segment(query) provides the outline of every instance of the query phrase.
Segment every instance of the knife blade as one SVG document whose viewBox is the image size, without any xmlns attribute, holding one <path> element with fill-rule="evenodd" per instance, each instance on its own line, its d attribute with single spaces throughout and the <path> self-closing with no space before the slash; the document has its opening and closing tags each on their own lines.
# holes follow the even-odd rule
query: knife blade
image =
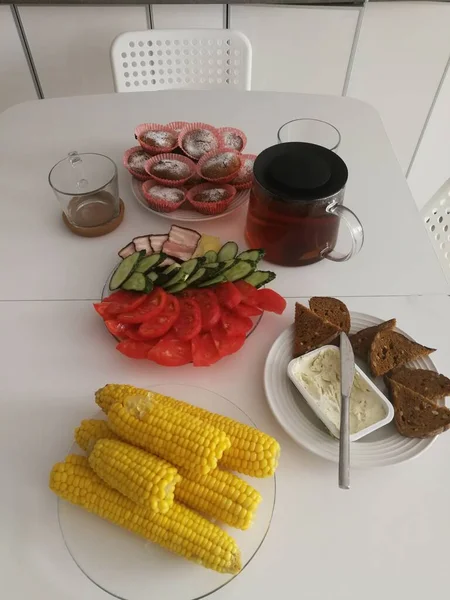
<svg viewBox="0 0 450 600">
<path fill-rule="evenodd" d="M 355 372 L 355 363 L 353 350 L 348 336 L 343 332 L 340 333 L 340 377 L 341 399 L 340 426 L 339 451 L 339 487 L 342 489 L 349 489 L 350 485 L 350 421 L 349 417 L 350 411 L 350 394 L 352 389 Z"/>
</svg>

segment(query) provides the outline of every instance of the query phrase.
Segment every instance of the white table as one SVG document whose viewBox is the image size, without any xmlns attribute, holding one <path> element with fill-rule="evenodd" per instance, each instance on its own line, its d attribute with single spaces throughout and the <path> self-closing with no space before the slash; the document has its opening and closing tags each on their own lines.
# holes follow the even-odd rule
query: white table
<svg viewBox="0 0 450 600">
<path fill-rule="evenodd" d="M 137 204 L 130 189 L 130 176 L 120 164 L 124 150 L 136 144 L 132 133 L 138 123 L 147 121 L 200 120 L 214 124 L 241 127 L 249 137 L 248 151 L 256 153 L 275 143 L 277 130 L 284 122 L 297 117 L 313 117 L 330 121 L 342 132 L 342 141 L 339 152 L 348 165 L 350 174 L 344 203 L 357 213 L 364 224 L 366 241 L 361 253 L 347 264 L 335 264 L 327 261 L 297 270 L 278 268 L 277 290 L 285 296 L 312 295 L 397 295 L 446 293 L 448 288 L 378 115 L 370 106 L 350 98 L 259 92 L 244 93 L 182 92 L 177 91 L 80 97 L 38 101 L 19 105 L 0 114 L 0 299 L 98 299 L 104 280 L 115 263 L 116 252 L 136 235 L 167 231 L 170 222 L 148 212 Z M 103 238 L 87 240 L 74 236 L 62 225 L 59 207 L 47 182 L 47 175 L 52 165 L 73 149 L 105 153 L 119 164 L 121 194 L 126 206 L 125 220 L 118 230 Z M 229 217 L 198 226 L 201 231 L 243 243 L 244 209 Z"/>
<path fill-rule="evenodd" d="M 213 389 L 236 402 L 264 429 L 279 439 L 283 451 L 277 477 L 277 502 L 271 529 L 258 555 L 239 577 L 213 596 L 214 600 L 282 599 L 335 600 L 377 600 L 385 597 L 421 600 L 425 597 L 440 597 L 447 586 L 448 560 L 450 481 L 447 475 L 450 462 L 450 432 L 440 437 L 424 456 L 395 467 L 353 472 L 351 492 L 338 491 L 336 466 L 312 455 L 295 444 L 276 423 L 265 401 L 262 380 L 265 357 L 275 338 L 291 323 L 293 312 L 293 299 L 284 316 L 266 315 L 241 352 L 208 369 L 183 368 L 167 370 L 156 365 L 126 359 L 114 350 L 114 343 L 88 301 L 24 302 L 1 302 L 2 361 L 0 439 L 0 471 L 2 478 L 0 501 L 0 573 L 2 597 L 11 600 L 103 600 L 111 598 L 94 586 L 76 567 L 65 548 L 58 525 L 55 498 L 47 488 L 48 473 L 52 464 L 66 455 L 74 428 L 82 418 L 94 414 L 93 391 L 104 383 L 117 381 L 145 385 L 168 382 L 195 385 Z M 450 300 L 447 296 L 344 298 L 350 309 L 386 318 L 397 316 L 400 327 L 426 345 L 439 348 L 433 357 L 439 370 L 449 373 L 450 341 L 448 319 Z"/>
</svg>

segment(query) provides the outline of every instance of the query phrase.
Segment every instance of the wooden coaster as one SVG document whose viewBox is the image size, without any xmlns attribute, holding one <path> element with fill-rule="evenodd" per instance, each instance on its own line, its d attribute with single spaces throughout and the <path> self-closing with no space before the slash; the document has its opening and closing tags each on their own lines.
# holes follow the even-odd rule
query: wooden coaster
<svg viewBox="0 0 450 600">
<path fill-rule="evenodd" d="M 120 198 L 120 207 L 118 216 L 107 223 L 98 226 L 90 227 L 80 227 L 73 224 L 69 221 L 64 212 L 62 215 L 63 221 L 70 230 L 77 235 L 84 237 L 96 237 L 105 235 L 113 231 L 122 223 L 124 216 L 125 207 L 123 202 Z"/>
</svg>

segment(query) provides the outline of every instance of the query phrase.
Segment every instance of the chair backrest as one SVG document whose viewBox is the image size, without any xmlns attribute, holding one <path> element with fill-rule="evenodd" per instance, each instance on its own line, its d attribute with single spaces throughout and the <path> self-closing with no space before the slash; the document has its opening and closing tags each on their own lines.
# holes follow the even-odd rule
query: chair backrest
<svg viewBox="0 0 450 600">
<path fill-rule="evenodd" d="M 222 29 L 190 29 L 186 30 L 150 30 L 122 33 L 113 42 L 111 48 L 111 59 L 115 88 L 117 92 L 181 89 L 226 89 L 249 90 L 251 82 L 251 46 L 247 37 L 240 32 Z"/>
<path fill-rule="evenodd" d="M 430 239 L 448 281 L 450 282 L 450 178 L 444 184 L 421 210 L 421 214 Z"/>
</svg>

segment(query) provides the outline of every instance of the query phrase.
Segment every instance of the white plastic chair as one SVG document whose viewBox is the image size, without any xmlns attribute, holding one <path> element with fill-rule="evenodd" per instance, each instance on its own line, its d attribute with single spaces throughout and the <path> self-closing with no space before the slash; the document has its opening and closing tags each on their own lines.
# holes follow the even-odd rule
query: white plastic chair
<svg viewBox="0 0 450 600">
<path fill-rule="evenodd" d="M 115 88 L 117 92 L 181 89 L 224 89 L 249 90 L 251 82 L 251 45 L 247 37 L 240 32 L 222 29 L 182 29 L 178 30 L 150 30 L 122 33 L 113 42 L 111 48 L 111 59 Z"/>
<path fill-rule="evenodd" d="M 423 208 L 421 214 L 430 239 L 437 256 L 444 271 L 446 278 L 450 283 L 450 179 L 448 179 Z"/>
</svg>

